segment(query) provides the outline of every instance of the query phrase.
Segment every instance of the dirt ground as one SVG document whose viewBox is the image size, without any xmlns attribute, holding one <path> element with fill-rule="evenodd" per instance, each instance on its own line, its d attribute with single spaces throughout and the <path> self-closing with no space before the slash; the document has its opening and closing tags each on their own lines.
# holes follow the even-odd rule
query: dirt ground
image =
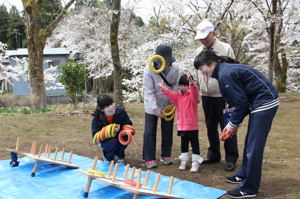
<svg viewBox="0 0 300 199">
<path fill-rule="evenodd" d="M 47 144 L 51 144 L 60 148 L 65 147 L 68 151 L 72 150 L 74 153 L 92 158 L 96 156 L 102 158 L 102 152 L 98 147 L 92 144 L 92 139 L 90 129 L 91 118 L 91 113 L 94 109 L 94 105 L 83 105 L 78 111 L 73 114 L 67 114 L 73 112 L 72 105 L 53 105 L 49 107 L 52 111 L 48 113 L 38 114 L 0 114 L 0 133 L 1 137 L 0 142 L 0 159 L 9 159 L 9 153 L 4 149 L 15 147 L 16 137 L 20 137 L 23 144 L 24 149 L 29 150 L 32 141 L 35 140 L 39 143 Z M 299 173 L 300 164 L 299 157 L 300 135 L 299 131 L 300 127 L 300 94 L 291 93 L 281 95 L 281 103 L 279 109 L 273 123 L 272 129 L 269 135 L 265 150 L 262 179 L 260 192 L 257 198 L 266 199 L 300 199 L 300 177 Z M 176 127 L 174 133 L 172 156 L 175 158 L 175 163 L 170 166 L 160 165 L 155 171 L 167 175 L 172 175 L 178 178 L 195 182 L 204 185 L 226 190 L 235 188 L 236 186 L 225 182 L 225 177 L 235 174 L 233 172 L 224 172 L 224 152 L 223 145 L 221 150 L 223 156 L 221 162 L 213 165 L 201 165 L 200 171 L 196 173 L 192 173 L 188 170 L 184 171 L 178 171 L 179 163 L 177 159 L 180 153 L 180 139 L 176 135 Z M 141 167 L 142 163 L 142 151 L 144 120 L 143 104 L 127 104 L 126 108 L 137 130 L 137 133 L 133 141 L 128 147 L 126 151 L 126 162 L 137 167 Z M 199 115 L 201 155 L 205 156 L 207 151 L 208 143 L 204 121 L 203 110 L 199 104 Z M 245 118 L 244 123 L 238 133 L 238 138 L 240 158 L 237 165 L 241 164 L 243 146 L 247 124 L 247 118 Z M 160 130 L 158 130 L 158 139 L 157 158 L 159 158 L 160 150 Z"/>
</svg>

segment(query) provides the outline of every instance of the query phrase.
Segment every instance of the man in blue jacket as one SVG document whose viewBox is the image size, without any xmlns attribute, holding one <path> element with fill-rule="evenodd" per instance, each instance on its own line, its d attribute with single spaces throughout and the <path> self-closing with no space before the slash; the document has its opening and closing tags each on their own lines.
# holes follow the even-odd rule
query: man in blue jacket
<svg viewBox="0 0 300 199">
<path fill-rule="evenodd" d="M 221 93 L 224 99 L 227 103 L 235 108 L 226 127 L 224 129 L 220 139 L 224 141 L 236 134 L 239 126 L 242 122 L 245 116 L 249 115 L 249 120 L 247 134 L 245 139 L 245 143 L 242 164 L 237 172 L 235 176 L 225 178 L 227 182 L 239 184 L 237 188 L 231 191 L 227 191 L 227 195 L 232 198 L 247 198 L 254 197 L 258 194 L 261 178 L 261 173 L 263 158 L 263 154 L 266 140 L 279 104 L 279 96 L 272 84 L 263 75 L 253 68 L 245 65 L 231 63 L 233 60 L 227 57 L 219 57 L 211 50 L 207 50 L 200 53 L 195 59 L 194 64 L 195 68 L 199 70 L 205 75 L 213 77 L 218 80 Z"/>
</svg>

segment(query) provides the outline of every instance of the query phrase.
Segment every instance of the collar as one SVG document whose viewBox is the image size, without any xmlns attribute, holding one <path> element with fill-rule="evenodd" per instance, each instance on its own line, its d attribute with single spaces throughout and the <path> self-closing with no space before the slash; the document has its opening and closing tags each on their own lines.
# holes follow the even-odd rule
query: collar
<svg viewBox="0 0 300 199">
<path fill-rule="evenodd" d="M 215 67 L 215 68 L 213 72 L 212 77 L 218 79 L 219 75 L 218 72 L 219 74 L 219 68 L 220 64 L 217 64 Z"/>
</svg>

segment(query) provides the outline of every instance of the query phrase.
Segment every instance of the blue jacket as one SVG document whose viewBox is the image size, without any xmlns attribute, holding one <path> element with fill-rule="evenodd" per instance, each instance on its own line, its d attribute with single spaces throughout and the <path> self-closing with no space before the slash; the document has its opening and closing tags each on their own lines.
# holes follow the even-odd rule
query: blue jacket
<svg viewBox="0 0 300 199">
<path fill-rule="evenodd" d="M 216 67 L 212 76 L 218 80 L 221 93 L 224 99 L 227 103 L 235 108 L 235 110 L 232 114 L 229 124 L 234 127 L 238 127 L 243 120 L 246 115 L 257 112 L 267 110 L 279 105 L 279 96 L 271 82 L 267 80 L 265 76 L 253 68 L 245 65 L 239 64 L 220 63 Z"/>
<path fill-rule="evenodd" d="M 127 113 L 123 108 L 119 107 L 117 107 L 116 110 L 114 117 L 113 115 L 113 119 L 112 123 L 121 124 L 120 129 L 122 129 L 123 125 L 132 125 L 132 122 L 129 117 Z M 106 118 L 102 118 L 94 117 L 92 121 L 91 127 L 92 131 L 92 136 L 94 137 L 95 134 L 99 131 L 105 126 L 110 124 L 107 120 Z"/>
</svg>

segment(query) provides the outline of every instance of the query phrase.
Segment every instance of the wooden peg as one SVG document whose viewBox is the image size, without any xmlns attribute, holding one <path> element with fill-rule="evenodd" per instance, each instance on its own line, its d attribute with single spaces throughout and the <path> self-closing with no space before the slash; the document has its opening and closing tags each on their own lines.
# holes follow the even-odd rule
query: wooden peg
<svg viewBox="0 0 300 199">
<path fill-rule="evenodd" d="M 34 177 L 37 169 L 38 163 L 39 162 L 37 159 L 36 161 L 33 168 L 31 176 Z"/>
<path fill-rule="evenodd" d="M 20 147 L 20 138 L 18 136 L 16 143 L 16 151 L 18 151 Z"/>
<path fill-rule="evenodd" d="M 115 181 L 116 180 L 117 170 L 118 172 L 119 163 L 116 163 L 114 170 L 112 181 Z"/>
<path fill-rule="evenodd" d="M 114 161 L 111 161 L 109 170 L 107 175 L 109 176 L 107 177 L 110 177 L 112 170 L 113 164 L 114 166 Z"/>
<path fill-rule="evenodd" d="M 46 144 L 45 151 L 44 152 L 44 156 L 47 157 L 49 144 Z"/>
<path fill-rule="evenodd" d="M 124 176 L 123 174 L 123 179 L 126 180 L 127 176 L 128 170 L 130 166 L 128 163 L 125 169 Z"/>
<path fill-rule="evenodd" d="M 49 145 L 48 150 L 47 157 L 50 158 L 50 156 L 52 149 L 52 145 Z"/>
<path fill-rule="evenodd" d="M 155 184 L 153 190 L 154 194 L 155 193 L 157 192 L 158 184 L 159 184 L 160 176 L 162 174 L 158 173 L 156 179 Z"/>
<path fill-rule="evenodd" d="M 134 193 L 133 199 L 138 199 L 138 194 L 136 193 Z"/>
<path fill-rule="evenodd" d="M 97 155 L 94 159 L 93 165 L 92 169 L 93 168 L 94 171 L 96 168 L 97 163 L 98 159 Z"/>
<path fill-rule="evenodd" d="M 141 175 L 142 169 L 138 169 L 138 176 L 136 186 L 137 189 L 141 188 L 140 187 Z"/>
<path fill-rule="evenodd" d="M 64 157 L 65 149 L 64 147 L 62 151 L 61 161 L 63 161 Z"/>
<path fill-rule="evenodd" d="M 133 167 L 131 171 L 130 180 L 131 181 L 133 181 L 135 170 L 137 168 Z"/>
<path fill-rule="evenodd" d="M 58 148 L 56 146 L 55 155 L 54 153 L 53 161 L 56 161 L 58 150 Z"/>
<path fill-rule="evenodd" d="M 71 151 L 70 154 L 68 161 L 68 163 L 71 163 L 73 151 Z"/>
<path fill-rule="evenodd" d="M 43 148 L 43 144 L 41 144 L 40 147 L 38 154 L 38 158 L 42 157 L 41 156 L 42 148 Z"/>
<path fill-rule="evenodd" d="M 168 190 L 168 194 L 171 195 L 172 189 L 174 178 L 174 176 L 171 176 L 170 182 Z"/>
<path fill-rule="evenodd" d="M 145 182 L 144 183 L 144 187 L 146 187 L 148 182 L 150 171 L 151 170 L 147 170 L 146 175 Z"/>
<path fill-rule="evenodd" d="M 32 141 L 31 149 L 30 153 L 33 154 L 35 154 L 36 148 L 36 141 Z"/>
</svg>

